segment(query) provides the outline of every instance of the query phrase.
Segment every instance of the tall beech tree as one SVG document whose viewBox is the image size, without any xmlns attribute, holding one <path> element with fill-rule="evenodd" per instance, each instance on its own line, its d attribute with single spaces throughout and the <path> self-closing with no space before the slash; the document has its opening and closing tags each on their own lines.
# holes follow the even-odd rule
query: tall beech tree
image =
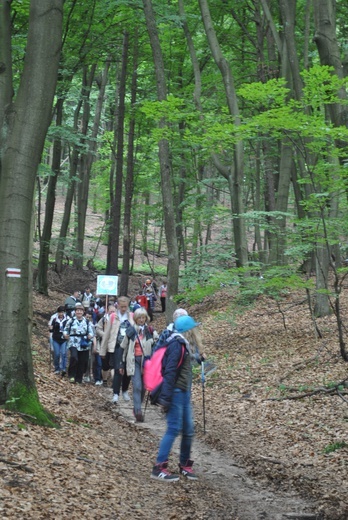
<svg viewBox="0 0 348 520">
<path fill-rule="evenodd" d="M 0 289 L 2 294 L 6 296 L 6 305 L 1 306 L 0 315 L 2 326 L 0 342 L 0 404 L 9 402 L 23 411 L 39 408 L 33 373 L 31 349 L 31 320 L 32 268 L 31 261 L 33 204 L 36 176 L 47 131 L 51 118 L 52 104 L 56 85 L 61 46 L 63 0 L 31 0 L 30 5 L 27 41 L 24 63 L 18 89 L 12 98 L 11 30 L 11 1 L 0 0 L 0 48 L 5 59 L 0 68 L 1 91 L 4 86 L 4 92 L 0 99 L 0 120 L 2 124 L 0 131 L 0 192 L 1 196 L 0 215 Z M 18 269 L 19 277 L 10 277 L 12 268 Z"/>
</svg>

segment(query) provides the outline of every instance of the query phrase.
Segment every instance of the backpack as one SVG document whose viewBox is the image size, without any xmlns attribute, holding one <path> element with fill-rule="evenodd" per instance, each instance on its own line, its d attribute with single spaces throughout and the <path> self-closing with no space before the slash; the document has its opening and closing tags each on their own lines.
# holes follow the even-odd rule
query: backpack
<svg viewBox="0 0 348 520">
<path fill-rule="evenodd" d="M 71 329 L 74 322 L 74 321 L 78 319 L 76 317 L 70 318 L 70 323 L 66 323 L 69 324 L 68 335 L 72 337 L 74 336 L 79 337 L 83 337 L 88 335 L 88 321 L 83 315 L 82 319 L 84 322 L 86 326 L 86 334 L 84 335 L 79 333 L 77 334 L 71 334 Z M 88 346 L 86 345 L 82 345 L 82 343 L 81 342 L 81 346 Z"/>
<path fill-rule="evenodd" d="M 138 295 L 136 298 L 137 303 L 142 307 L 144 307 L 146 310 L 148 307 L 148 301 L 146 295 Z"/>
<path fill-rule="evenodd" d="M 145 389 L 150 392 L 150 403 L 156 405 L 157 401 L 161 392 L 161 388 L 163 381 L 162 369 L 163 367 L 163 359 L 166 352 L 168 346 L 170 342 L 160 345 L 156 350 L 154 350 L 150 358 L 144 361 L 143 372 L 143 381 Z M 185 352 L 185 346 L 186 345 L 182 344 L 182 354 L 177 367 L 178 369 L 182 364 Z M 172 339 L 176 340 L 178 336 L 174 336 Z"/>
</svg>

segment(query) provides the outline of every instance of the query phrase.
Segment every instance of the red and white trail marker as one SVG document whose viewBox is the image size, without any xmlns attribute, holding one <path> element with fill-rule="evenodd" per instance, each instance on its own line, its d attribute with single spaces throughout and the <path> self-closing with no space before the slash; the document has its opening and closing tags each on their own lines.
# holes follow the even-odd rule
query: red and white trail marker
<svg viewBox="0 0 348 520">
<path fill-rule="evenodd" d="M 20 278 L 21 276 L 21 269 L 15 268 L 7 268 L 6 271 L 6 276 L 9 277 Z"/>
</svg>

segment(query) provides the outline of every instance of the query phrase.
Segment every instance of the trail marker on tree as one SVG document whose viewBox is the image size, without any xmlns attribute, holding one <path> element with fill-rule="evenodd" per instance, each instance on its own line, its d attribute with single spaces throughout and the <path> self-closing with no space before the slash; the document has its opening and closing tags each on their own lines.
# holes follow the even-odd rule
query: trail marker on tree
<svg viewBox="0 0 348 520">
<path fill-rule="evenodd" d="M 6 268 L 6 277 L 20 278 L 21 276 L 21 269 L 15 268 Z"/>
</svg>

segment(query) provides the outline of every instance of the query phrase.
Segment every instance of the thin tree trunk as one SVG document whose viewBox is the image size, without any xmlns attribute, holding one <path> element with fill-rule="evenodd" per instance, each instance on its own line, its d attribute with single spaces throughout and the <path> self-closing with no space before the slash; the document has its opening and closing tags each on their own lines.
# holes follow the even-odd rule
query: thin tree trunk
<svg viewBox="0 0 348 520">
<path fill-rule="evenodd" d="M 52 174 L 49 178 L 46 197 L 45 216 L 43 230 L 40 242 L 40 252 L 38 268 L 37 283 L 37 291 L 48 296 L 48 285 L 47 274 L 49 262 L 49 257 L 51 241 L 53 221 L 56 197 L 56 187 L 60 169 L 62 146 L 61 138 L 58 136 L 54 139 L 52 158 Z M 64 99 L 59 97 L 56 104 L 56 127 L 61 127 L 63 118 L 63 111 Z"/>
<path fill-rule="evenodd" d="M 65 200 L 64 211 L 60 231 L 57 247 L 55 260 L 57 273 L 61 273 L 62 269 L 64 255 L 68 233 L 69 224 L 71 215 L 71 210 L 75 192 L 78 163 L 79 155 L 78 146 L 74 143 L 70 161 L 69 177 L 68 188 Z M 80 115 L 80 113 L 82 106 L 82 98 L 78 104 L 74 112 L 74 130 L 77 134 Z"/>
<path fill-rule="evenodd" d="M 281 146 L 281 153 L 279 169 L 280 175 L 275 208 L 275 212 L 283 214 L 287 212 L 288 206 L 289 191 L 293 166 L 293 150 L 291 144 L 284 139 Z M 271 234 L 270 247 L 269 264 L 282 265 L 286 263 L 285 257 L 286 235 L 286 219 L 285 215 L 278 215 L 276 219 L 272 217 L 272 229 L 276 227 L 277 231 Z"/>
<path fill-rule="evenodd" d="M 81 154 L 79 164 L 79 181 L 77 185 L 77 210 L 75 214 L 77 218 L 76 249 L 76 254 L 74 258 L 74 266 L 78 269 L 82 269 L 83 265 L 84 245 L 84 238 L 86 217 L 88 201 L 89 181 L 89 174 L 90 174 L 88 153 L 86 154 Z M 82 127 L 81 132 L 84 137 L 82 139 L 82 144 L 86 146 L 87 142 L 88 129 L 90 118 L 90 96 L 92 85 L 95 76 L 96 66 L 94 63 L 89 72 L 87 66 L 84 67 L 82 92 L 83 100 L 83 104 Z M 94 146 L 89 143 L 88 146 Z M 97 110 L 96 115 L 97 117 L 98 112 Z"/>
<path fill-rule="evenodd" d="M 126 79 L 127 77 L 127 66 L 129 47 L 129 34 L 125 30 L 123 38 L 122 60 L 120 81 L 118 114 L 117 135 L 116 162 L 115 197 L 113 201 L 112 214 L 111 243 L 111 252 L 109 274 L 118 275 L 119 245 L 121 230 L 121 212 L 122 200 L 123 174 L 124 134 L 125 106 Z"/>
<path fill-rule="evenodd" d="M 115 193 L 115 182 L 116 160 L 116 156 L 117 140 L 118 136 L 117 132 L 118 124 L 118 114 L 119 96 L 120 82 L 121 68 L 117 66 L 116 73 L 116 83 L 114 99 L 114 106 L 115 106 L 113 119 L 109 126 L 110 126 L 109 131 L 112 131 L 114 136 L 110 156 L 110 162 L 109 189 L 109 207 L 106 211 L 105 219 L 107 223 L 107 234 L 108 238 L 107 247 L 107 255 L 106 272 L 109 273 L 111 264 L 112 252 L 112 243 L 113 237 L 112 232 L 113 212 Z"/>
<path fill-rule="evenodd" d="M 248 262 L 245 220 L 241 216 L 244 212 L 242 193 L 244 171 L 243 158 L 243 142 L 237 142 L 234 147 L 233 152 L 233 161 L 228 172 L 228 179 L 231 196 L 232 216 L 235 243 L 237 268 L 247 266 Z M 221 73 L 225 89 L 226 98 L 229 111 L 234 118 L 234 124 L 239 126 L 240 122 L 239 110 L 232 72 L 227 61 L 223 56 L 212 22 L 209 8 L 207 0 L 199 0 L 200 9 L 207 38 L 215 62 Z"/>
<path fill-rule="evenodd" d="M 173 296 L 178 293 L 179 263 L 178 246 L 176 238 L 176 226 L 171 183 L 171 165 L 169 143 L 167 139 L 161 139 L 158 144 L 159 146 L 159 156 L 161 180 L 163 208 L 168 256 L 168 262 L 167 275 L 168 287 L 166 311 L 166 317 L 168 321 L 171 321 L 175 306 Z M 159 101 L 164 101 L 167 97 L 167 92 L 164 63 L 151 0 L 143 0 L 144 10 L 147 28 L 149 34 L 153 57 L 157 87 L 157 96 Z M 165 120 L 161 120 L 159 124 L 160 128 L 164 128 L 168 125 Z"/>
<path fill-rule="evenodd" d="M 136 123 L 133 110 L 131 110 L 131 115 L 129 125 L 127 159 L 127 172 L 125 186 L 124 217 L 123 246 L 123 258 L 119 292 L 120 295 L 128 295 L 128 285 L 130 268 L 131 250 L 131 216 L 132 202 L 134 187 L 134 153 L 135 127 Z M 131 85 L 131 107 L 135 109 L 137 94 L 137 79 L 138 57 L 138 34 L 135 30 L 133 53 L 133 69 Z"/>
</svg>

